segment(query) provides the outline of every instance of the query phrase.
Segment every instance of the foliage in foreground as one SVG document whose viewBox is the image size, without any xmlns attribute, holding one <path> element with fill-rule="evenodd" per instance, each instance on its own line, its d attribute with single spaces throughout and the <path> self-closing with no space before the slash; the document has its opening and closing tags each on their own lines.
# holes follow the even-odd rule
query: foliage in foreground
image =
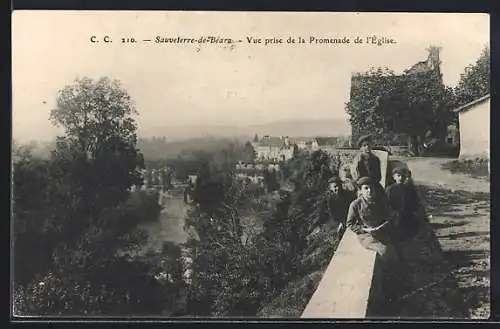
<svg viewBox="0 0 500 329">
<path fill-rule="evenodd" d="M 187 303 L 183 314 L 214 316 L 254 316 L 265 305 L 277 297 L 287 285 L 304 277 L 315 271 L 323 270 L 334 251 L 337 239 L 310 239 L 313 229 L 324 224 L 325 216 L 323 205 L 326 180 L 333 174 L 330 156 L 320 151 L 307 156 L 295 159 L 286 165 L 286 182 L 297 187 L 293 190 L 282 190 L 275 192 L 270 200 L 268 196 L 260 198 L 259 211 L 255 212 L 263 226 L 260 232 L 244 238 L 239 216 L 242 209 L 240 201 L 247 194 L 243 186 L 237 184 L 231 175 L 213 168 L 200 173 L 196 192 L 199 198 L 194 200 L 200 205 L 190 213 L 187 223 L 196 229 L 199 240 L 191 240 L 185 246 L 190 249 L 193 261 L 192 268 L 191 284 L 188 290 Z M 325 230 L 326 235 L 336 236 L 333 230 Z"/>
<path fill-rule="evenodd" d="M 56 109 L 50 115 L 54 123 L 62 126 L 67 134 L 59 138 L 50 158 L 44 160 L 35 158 L 28 152 L 20 152 L 20 157 L 13 167 L 14 198 L 13 203 L 14 244 L 15 314 L 30 315 L 100 315 L 161 314 L 173 293 L 172 282 L 166 285 L 155 279 L 163 253 L 151 259 L 130 259 L 124 251 L 133 250 L 145 240 L 145 234 L 137 230 L 137 224 L 141 219 L 137 214 L 149 211 L 148 204 L 131 204 L 129 188 L 140 183 L 139 169 L 145 165 L 136 147 L 134 108 L 130 98 L 117 82 L 104 78 L 94 81 L 83 77 L 59 92 Z M 170 259 L 166 262 L 173 266 L 177 260 Z"/>
</svg>

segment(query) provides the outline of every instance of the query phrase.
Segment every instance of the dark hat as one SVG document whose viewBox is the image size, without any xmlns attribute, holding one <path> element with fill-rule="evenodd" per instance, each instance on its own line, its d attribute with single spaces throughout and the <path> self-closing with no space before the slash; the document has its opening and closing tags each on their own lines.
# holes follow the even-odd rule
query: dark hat
<svg viewBox="0 0 500 329">
<path fill-rule="evenodd" d="M 361 147 L 361 143 L 365 141 L 370 141 L 372 140 L 372 136 L 369 134 L 367 135 L 363 135 L 358 138 L 357 145 L 359 147 Z"/>
<path fill-rule="evenodd" d="M 357 180 L 357 184 L 360 188 L 363 185 L 373 185 L 374 182 L 373 181 L 370 177 L 365 177 L 367 176 L 363 177 L 362 177 Z"/>
<path fill-rule="evenodd" d="M 392 169 L 392 173 L 393 175 L 397 173 L 403 175 L 408 172 L 407 171 L 406 168 L 402 167 L 403 166 L 400 166 L 396 167 Z"/>
</svg>

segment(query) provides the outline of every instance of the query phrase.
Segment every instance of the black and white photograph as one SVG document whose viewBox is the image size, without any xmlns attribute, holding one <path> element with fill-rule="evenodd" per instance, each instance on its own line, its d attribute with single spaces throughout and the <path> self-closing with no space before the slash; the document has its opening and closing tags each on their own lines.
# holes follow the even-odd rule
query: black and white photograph
<svg viewBox="0 0 500 329">
<path fill-rule="evenodd" d="M 12 15 L 11 320 L 111 318 L 171 320 L 207 319 L 426 320 L 470 320 L 490 318 L 490 16 L 479 13 L 272 12 L 218 11 L 71 11 L 15 10 Z"/>
</svg>

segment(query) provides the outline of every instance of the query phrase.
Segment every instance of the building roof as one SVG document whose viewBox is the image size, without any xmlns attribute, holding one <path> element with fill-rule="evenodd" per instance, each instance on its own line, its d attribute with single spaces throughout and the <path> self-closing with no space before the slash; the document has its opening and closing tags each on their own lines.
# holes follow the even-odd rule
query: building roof
<svg viewBox="0 0 500 329">
<path fill-rule="evenodd" d="M 256 142 L 256 146 L 267 147 L 279 147 L 284 145 L 284 139 L 283 139 L 279 137 L 268 137 L 266 138 L 262 138 L 257 144 Z"/>
<path fill-rule="evenodd" d="M 338 141 L 338 138 L 336 137 L 318 137 L 316 138 L 315 138 L 319 146 L 336 146 Z"/>
<path fill-rule="evenodd" d="M 289 138 L 290 144 L 295 144 L 304 143 L 309 146 L 315 139 L 319 145 L 324 146 L 332 145 L 336 145 L 340 137 L 328 137 L 322 136 L 324 137 L 297 137 Z M 258 142 L 251 142 L 254 147 L 285 147 L 285 138 L 279 137 L 275 137 L 267 136 L 263 138 Z"/>
<path fill-rule="evenodd" d="M 455 109 L 454 112 L 459 113 L 469 110 L 476 105 L 490 99 L 490 94 L 488 94 L 475 100 Z"/>
<path fill-rule="evenodd" d="M 305 137 L 292 137 L 294 138 L 290 138 L 290 142 L 293 143 L 305 143 L 311 140 L 311 138 Z"/>
</svg>

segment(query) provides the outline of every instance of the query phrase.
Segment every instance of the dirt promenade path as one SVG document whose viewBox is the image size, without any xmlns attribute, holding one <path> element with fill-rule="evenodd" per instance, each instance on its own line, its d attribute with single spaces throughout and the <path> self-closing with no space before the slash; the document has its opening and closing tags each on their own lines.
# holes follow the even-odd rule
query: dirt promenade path
<svg viewBox="0 0 500 329">
<path fill-rule="evenodd" d="M 458 297 L 461 310 L 456 312 L 449 312 L 455 317 L 459 313 L 466 318 L 487 318 L 490 314 L 490 298 L 489 294 L 490 284 L 490 184 L 488 180 L 484 179 L 473 178 L 463 174 L 452 173 L 441 166 L 451 159 L 433 158 L 414 158 L 406 161 L 413 174 L 414 179 L 429 216 L 429 220 L 431 225 L 444 253 L 443 266 L 440 270 L 443 277 L 452 278 L 458 290 Z M 439 294 L 439 288 L 444 288 L 447 284 L 443 281 L 434 284 L 438 287 L 434 290 L 435 298 L 446 298 Z M 433 293 L 427 290 L 428 298 L 423 300 L 430 300 Z M 430 308 L 437 307 L 431 304 Z"/>
</svg>

